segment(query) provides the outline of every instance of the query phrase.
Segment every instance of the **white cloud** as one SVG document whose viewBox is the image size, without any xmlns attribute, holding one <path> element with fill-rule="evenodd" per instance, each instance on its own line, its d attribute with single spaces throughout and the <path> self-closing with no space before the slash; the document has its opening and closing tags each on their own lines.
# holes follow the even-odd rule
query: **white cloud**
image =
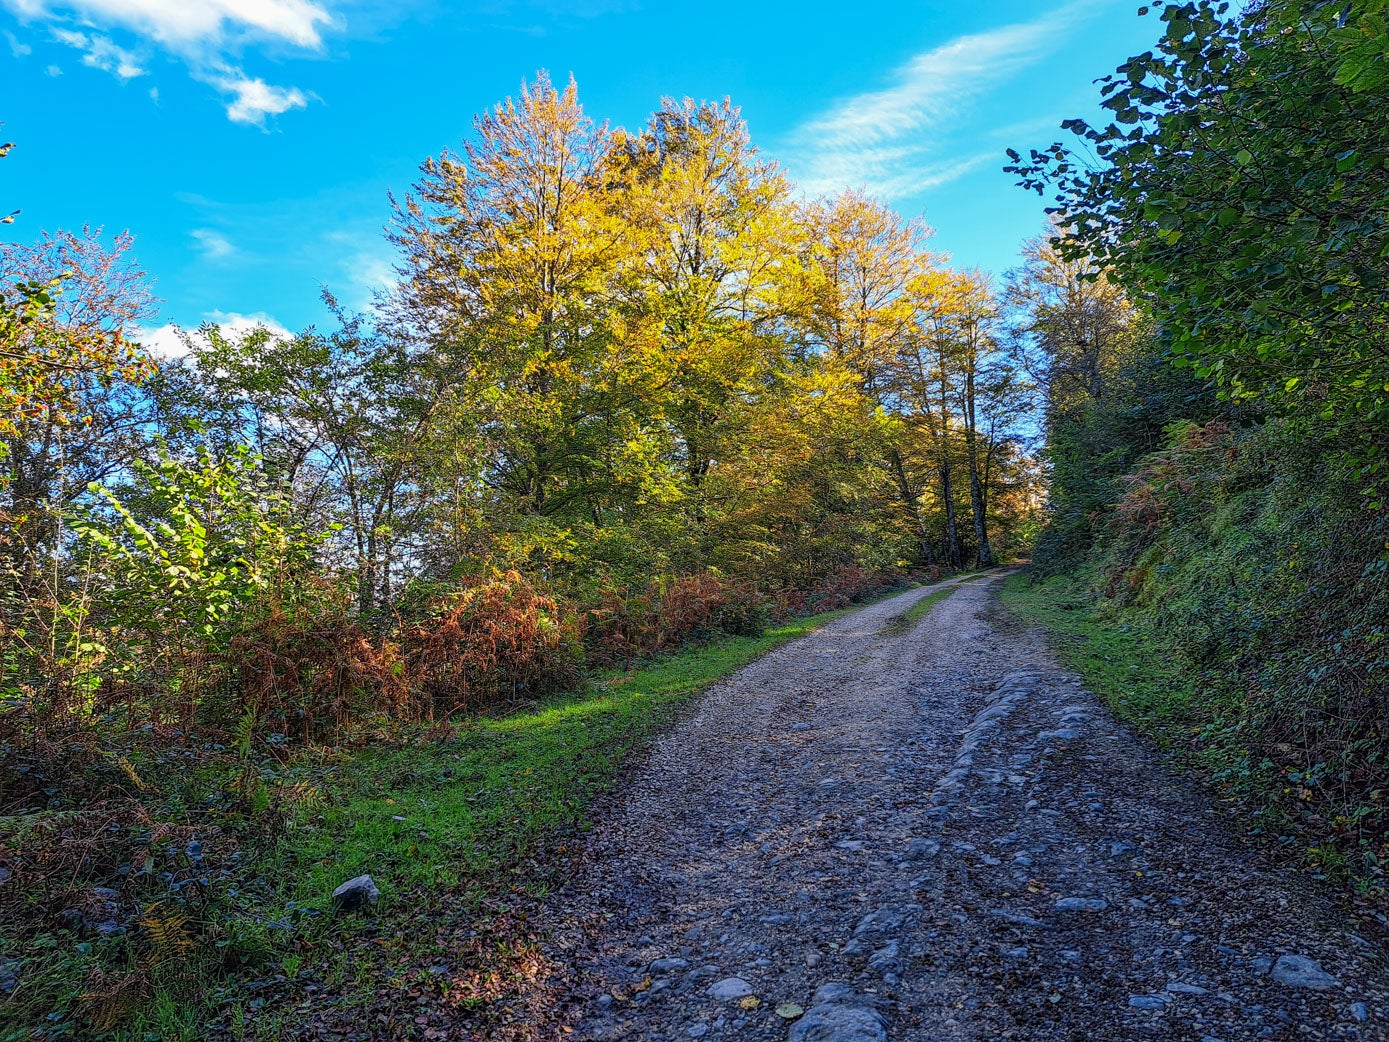
<svg viewBox="0 0 1389 1042">
<path fill-rule="evenodd" d="M 62 71 L 61 67 L 55 64 L 49 64 L 45 70 L 47 75 L 51 77 L 57 77 L 62 75 Z"/>
<path fill-rule="evenodd" d="M 128 33 L 147 45 L 153 43 L 184 61 L 194 79 L 210 84 L 227 95 L 226 113 L 233 122 L 263 126 L 267 117 L 304 107 L 313 95 L 296 87 L 272 85 L 247 73 L 231 56 L 241 54 L 248 44 L 259 43 L 317 51 L 323 44 L 323 31 L 337 24 L 327 5 L 313 0 L 0 0 L 0 5 L 16 13 L 22 20 L 48 22 L 56 38 L 84 52 L 83 62 L 128 80 L 145 72 L 132 54 L 102 32 Z"/>
<path fill-rule="evenodd" d="M 915 56 L 892 73 L 890 86 L 846 98 L 796 129 L 789 138 L 788 158 L 802 188 L 809 194 L 831 193 L 848 188 L 859 188 L 890 200 L 950 181 L 987 161 L 993 153 L 936 159 L 941 139 L 949 137 L 972 101 L 1053 52 L 1093 5 L 1092 0 L 1081 0 L 1034 21 L 958 38 Z"/>
<path fill-rule="evenodd" d="M 213 82 L 225 92 L 232 94 L 233 98 L 227 107 L 228 118 L 233 122 L 262 125 L 267 115 L 278 115 L 291 109 L 306 107 L 309 96 L 297 88 L 282 88 L 267 84 L 260 78 L 253 79 L 241 75 L 217 79 Z"/>
<path fill-rule="evenodd" d="M 192 229 L 189 234 L 196 242 L 203 258 L 210 260 L 222 259 L 233 255 L 236 251 L 232 243 L 220 233 L 214 230 L 204 228 Z"/>
<path fill-rule="evenodd" d="M 170 359 L 186 357 L 194 346 L 207 346 L 208 340 L 200 331 L 188 331 L 173 322 L 161 326 L 136 330 L 135 339 L 157 358 Z M 262 327 L 277 339 L 292 339 L 294 333 L 265 313 L 242 314 L 213 311 L 204 315 L 204 322 L 219 326 L 223 335 L 233 340 Z"/>
<path fill-rule="evenodd" d="M 144 75 L 145 71 L 138 63 L 136 56 L 119 46 L 112 40 L 104 36 L 56 28 L 52 33 L 59 41 L 83 52 L 83 64 L 107 72 L 124 81 Z"/>
<path fill-rule="evenodd" d="M 27 56 L 32 53 L 32 47 L 18 40 L 12 33 L 7 32 L 4 34 L 13 56 L 17 58 L 22 58 Z"/>
<path fill-rule="evenodd" d="M 299 47 L 316 48 L 321 45 L 320 27 L 332 24 L 333 19 L 325 7 L 310 0 L 3 0 L 4 4 L 26 19 L 45 19 L 70 16 L 92 25 L 117 25 L 183 52 L 193 47 L 210 46 L 219 49 L 237 37 L 261 37 L 285 42 Z"/>
</svg>

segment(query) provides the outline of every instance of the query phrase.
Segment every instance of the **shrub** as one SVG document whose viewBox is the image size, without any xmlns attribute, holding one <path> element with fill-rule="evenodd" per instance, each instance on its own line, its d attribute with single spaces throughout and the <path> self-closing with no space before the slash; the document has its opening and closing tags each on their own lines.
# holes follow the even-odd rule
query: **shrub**
<svg viewBox="0 0 1389 1042">
<path fill-rule="evenodd" d="M 404 630 L 402 645 L 412 684 L 422 697 L 421 714 L 430 720 L 462 710 L 475 710 L 502 699 L 533 698 L 574 686 L 580 678 L 581 659 L 575 626 L 556 600 L 541 594 L 515 571 L 476 581 L 434 605 L 434 617 Z"/>
<path fill-rule="evenodd" d="M 623 595 L 613 590 L 605 591 L 601 606 L 586 612 L 583 619 L 583 638 L 589 661 L 598 666 L 626 665 L 636 659 L 668 651 L 692 641 L 708 639 L 718 634 L 758 636 L 764 632 L 770 613 L 769 601 L 750 583 L 729 580 L 712 572 L 663 580 L 653 580 L 644 591 Z"/>
</svg>

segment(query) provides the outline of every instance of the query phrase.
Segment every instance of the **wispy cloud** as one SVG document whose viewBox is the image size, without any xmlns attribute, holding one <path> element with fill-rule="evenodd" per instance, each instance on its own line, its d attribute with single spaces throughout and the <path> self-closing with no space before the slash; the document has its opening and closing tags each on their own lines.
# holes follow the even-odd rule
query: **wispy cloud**
<svg viewBox="0 0 1389 1042">
<path fill-rule="evenodd" d="M 257 125 L 262 125 L 267 117 L 306 106 L 310 96 L 297 88 L 283 88 L 267 84 L 264 80 L 240 75 L 220 78 L 214 81 L 219 88 L 231 95 L 232 99 L 227 106 L 227 116 L 233 122 Z"/>
<path fill-rule="evenodd" d="M 32 53 L 32 47 L 20 41 L 10 31 L 4 34 L 9 45 L 12 55 L 17 58 L 22 58 L 27 56 Z"/>
<path fill-rule="evenodd" d="M 83 52 L 82 64 L 107 72 L 123 81 L 145 75 L 145 69 L 141 67 L 136 56 L 118 45 L 109 38 L 95 33 L 89 34 L 82 32 L 55 28 L 53 35 L 58 41 Z"/>
<path fill-rule="evenodd" d="M 215 230 L 204 228 L 196 228 L 189 233 L 191 238 L 195 240 L 203 258 L 210 260 L 218 260 L 227 258 L 235 254 L 236 250 L 233 244 L 223 235 Z"/>
<path fill-rule="evenodd" d="M 803 123 L 788 137 L 787 160 L 803 189 L 814 195 L 854 187 L 891 200 L 953 180 L 995 157 L 993 152 L 979 153 L 977 138 L 973 150 L 942 147 L 968 116 L 971 103 L 1055 51 L 1096 6 L 1094 0 L 1080 0 L 1036 20 L 960 37 L 911 58 L 891 74 L 886 86 L 841 100 L 825 112 Z"/>
<path fill-rule="evenodd" d="M 317 52 L 323 45 L 323 32 L 341 24 L 325 4 L 312 0 L 0 0 L 0 5 L 13 11 L 22 21 L 47 24 L 56 39 L 83 52 L 83 63 L 107 71 L 123 80 L 146 73 L 138 54 L 160 48 L 183 62 L 194 79 L 209 84 L 226 96 L 226 116 L 234 122 L 262 126 L 268 117 L 306 106 L 313 95 L 297 87 L 273 85 L 247 73 L 236 57 L 255 44 Z M 126 49 L 106 34 L 115 32 L 128 39 L 134 49 Z"/>
</svg>

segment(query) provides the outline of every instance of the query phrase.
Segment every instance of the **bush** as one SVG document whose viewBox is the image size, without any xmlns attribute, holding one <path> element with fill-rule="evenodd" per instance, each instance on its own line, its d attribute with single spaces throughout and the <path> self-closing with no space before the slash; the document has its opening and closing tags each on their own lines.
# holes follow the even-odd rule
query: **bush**
<svg viewBox="0 0 1389 1042">
<path fill-rule="evenodd" d="M 414 711 L 431 720 L 460 711 L 476 710 L 503 699 L 534 698 L 576 686 L 580 678 L 581 658 L 575 625 L 554 599 L 539 593 L 515 571 L 477 581 L 436 604 L 433 618 L 406 629 L 401 638 L 411 684 L 422 700 Z"/>
<path fill-rule="evenodd" d="M 729 580 L 712 573 L 652 581 L 645 590 L 624 595 L 612 590 L 604 592 L 601 606 L 584 613 L 582 630 L 588 661 L 599 666 L 626 665 L 639 658 L 657 655 L 696 640 L 706 640 L 718 634 L 760 637 L 769 621 L 770 604 L 753 584 Z"/>
</svg>

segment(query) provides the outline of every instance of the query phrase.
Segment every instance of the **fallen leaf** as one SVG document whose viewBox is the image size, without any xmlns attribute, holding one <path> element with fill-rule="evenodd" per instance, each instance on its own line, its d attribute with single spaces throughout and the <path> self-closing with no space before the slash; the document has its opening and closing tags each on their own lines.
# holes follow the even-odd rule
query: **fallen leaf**
<svg viewBox="0 0 1389 1042">
<path fill-rule="evenodd" d="M 756 996 L 750 995 L 743 998 L 739 1001 L 739 1005 L 742 1009 L 749 1010 L 757 1008 L 760 1004 L 760 1000 Z"/>
<path fill-rule="evenodd" d="M 803 1007 L 796 1003 L 792 1002 L 787 1002 L 779 1005 L 775 1011 L 778 1016 L 784 1019 L 790 1020 L 800 1017 L 804 1012 Z"/>
</svg>

